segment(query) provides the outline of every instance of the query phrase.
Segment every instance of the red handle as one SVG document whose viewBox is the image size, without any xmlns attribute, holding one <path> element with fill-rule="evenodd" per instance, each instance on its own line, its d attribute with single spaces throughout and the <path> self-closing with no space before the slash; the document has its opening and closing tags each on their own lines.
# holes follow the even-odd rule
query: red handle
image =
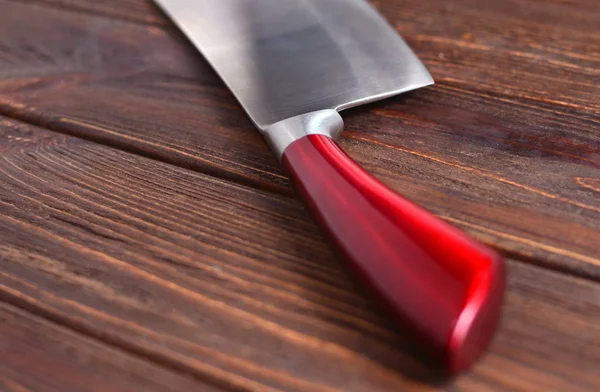
<svg viewBox="0 0 600 392">
<path fill-rule="evenodd" d="M 503 260 L 489 249 L 467 237 L 458 230 L 398 195 L 366 172 L 342 151 L 332 139 L 326 136 L 313 134 L 295 141 L 284 151 L 282 162 L 316 218 L 347 262 L 349 266 L 402 324 L 407 326 L 445 365 L 451 373 L 466 369 L 487 346 L 493 335 L 500 312 L 504 289 L 505 270 Z"/>
</svg>

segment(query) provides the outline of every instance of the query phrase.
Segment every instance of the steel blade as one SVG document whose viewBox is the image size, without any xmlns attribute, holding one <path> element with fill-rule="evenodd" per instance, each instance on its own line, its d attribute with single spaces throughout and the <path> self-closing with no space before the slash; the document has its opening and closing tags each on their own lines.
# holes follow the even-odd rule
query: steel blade
<svg viewBox="0 0 600 392">
<path fill-rule="evenodd" d="M 271 124 L 298 115 L 318 110 L 329 109 L 341 110 L 388 97 L 434 83 L 433 79 L 413 52 L 391 26 L 365 0 L 156 0 L 206 58 L 235 95 L 257 127 L 263 130 Z"/>
</svg>

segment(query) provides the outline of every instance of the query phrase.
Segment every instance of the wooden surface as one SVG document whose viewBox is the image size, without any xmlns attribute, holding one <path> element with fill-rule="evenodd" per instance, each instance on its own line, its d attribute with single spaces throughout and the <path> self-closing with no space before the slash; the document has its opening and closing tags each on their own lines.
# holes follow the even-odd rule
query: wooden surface
<svg viewBox="0 0 600 392">
<path fill-rule="evenodd" d="M 339 142 L 348 153 L 392 187 L 508 256 L 509 286 L 502 326 L 488 354 L 469 372 L 451 381 L 439 377 L 405 334 L 388 323 L 373 303 L 351 284 L 260 137 L 213 71 L 151 3 L 143 0 L 0 0 L 0 347 L 0 387 L 10 391 L 266 390 L 429 391 L 594 391 L 600 389 L 600 95 L 600 5 L 594 0 L 556 1 L 380 1 L 373 2 L 407 40 L 434 75 L 437 85 L 345 113 L 346 131 Z"/>
</svg>

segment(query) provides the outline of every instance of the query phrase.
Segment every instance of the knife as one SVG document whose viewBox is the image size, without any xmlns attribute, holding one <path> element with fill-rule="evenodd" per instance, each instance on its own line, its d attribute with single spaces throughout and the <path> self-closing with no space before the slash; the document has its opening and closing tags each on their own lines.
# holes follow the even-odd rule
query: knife
<svg viewBox="0 0 600 392">
<path fill-rule="evenodd" d="M 314 216 L 348 266 L 397 321 L 419 341 L 451 374 L 469 367 L 488 345 L 495 331 L 501 311 L 505 284 L 505 268 L 503 260 L 492 251 L 399 195 L 359 167 L 334 141 L 343 130 L 342 110 L 432 84 L 433 80 L 424 66 L 391 26 L 365 0 L 155 0 L 209 62 L 238 100 L 280 161 Z"/>
</svg>

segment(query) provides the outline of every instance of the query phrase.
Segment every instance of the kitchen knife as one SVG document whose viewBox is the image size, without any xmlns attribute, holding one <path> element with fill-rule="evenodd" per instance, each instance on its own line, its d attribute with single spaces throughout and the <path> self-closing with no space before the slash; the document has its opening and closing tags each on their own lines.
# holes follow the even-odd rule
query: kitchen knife
<svg viewBox="0 0 600 392">
<path fill-rule="evenodd" d="M 365 0 L 156 0 L 211 64 L 236 97 L 279 159 L 313 214 L 349 267 L 402 325 L 411 332 L 453 373 L 467 368 L 489 344 L 499 318 L 505 283 L 504 263 L 495 253 L 400 196 L 363 170 L 337 146 L 334 140 L 342 131 L 344 123 L 338 111 L 432 84 L 433 80 L 421 62 L 387 22 Z"/>
</svg>

